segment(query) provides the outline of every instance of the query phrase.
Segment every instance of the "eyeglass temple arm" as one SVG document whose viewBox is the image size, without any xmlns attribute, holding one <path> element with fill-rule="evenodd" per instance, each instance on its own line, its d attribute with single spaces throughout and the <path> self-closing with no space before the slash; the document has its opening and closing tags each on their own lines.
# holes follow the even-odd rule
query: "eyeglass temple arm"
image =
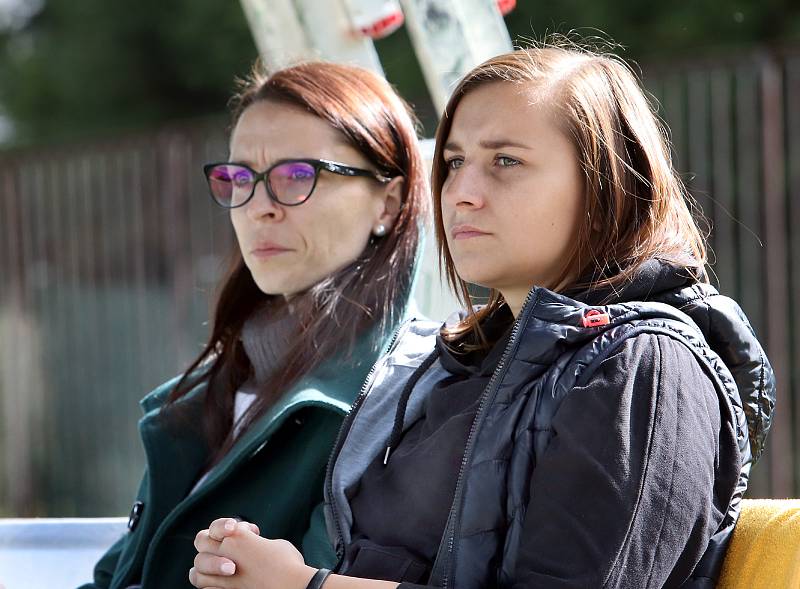
<svg viewBox="0 0 800 589">
<path fill-rule="evenodd" d="M 320 162 L 325 169 L 331 172 L 349 176 L 359 176 L 370 177 L 382 183 L 388 183 L 393 179 L 380 173 L 372 171 L 334 163 L 321 161 L 323 162 Z"/>
</svg>

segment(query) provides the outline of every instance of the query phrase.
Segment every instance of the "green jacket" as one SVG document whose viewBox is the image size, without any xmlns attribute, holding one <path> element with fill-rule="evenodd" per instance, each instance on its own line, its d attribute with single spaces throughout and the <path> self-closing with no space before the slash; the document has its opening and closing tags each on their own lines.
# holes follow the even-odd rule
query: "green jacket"
<svg viewBox="0 0 800 589">
<path fill-rule="evenodd" d="M 196 534 L 217 517 L 236 516 L 257 523 L 263 536 L 288 539 L 302 550 L 308 563 L 319 566 L 335 564 L 335 554 L 329 544 L 321 511 L 324 474 L 328 458 L 343 417 L 358 393 L 377 354 L 370 352 L 354 355 L 361 361 L 354 367 L 343 367 L 342 363 L 330 362 L 299 383 L 239 438 L 234 447 L 193 494 L 188 494 L 202 473 L 207 457 L 206 445 L 198 428 L 188 425 L 179 429 L 168 427 L 158 416 L 161 407 L 178 379 L 165 383 L 140 401 L 145 414 L 138 424 L 148 463 L 136 500 L 142 504 L 136 525 L 110 548 L 95 567 L 94 581 L 80 589 L 121 589 L 141 581 L 143 589 L 170 588 L 190 588 L 188 573 L 196 553 L 192 544 Z M 191 423 L 199 424 L 206 385 L 201 384 L 178 402 L 186 405 Z"/>
</svg>

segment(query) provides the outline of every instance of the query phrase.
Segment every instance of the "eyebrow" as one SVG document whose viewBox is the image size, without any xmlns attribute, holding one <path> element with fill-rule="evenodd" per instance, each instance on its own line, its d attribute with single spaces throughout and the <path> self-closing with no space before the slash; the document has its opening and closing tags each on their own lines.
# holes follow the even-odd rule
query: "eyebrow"
<svg viewBox="0 0 800 589">
<path fill-rule="evenodd" d="M 513 140 L 501 138 L 502 139 L 491 139 L 482 140 L 478 143 L 481 148 L 488 149 L 499 149 L 507 147 L 511 147 L 525 149 L 529 150 L 532 149 L 530 146 Z M 444 150 L 453 151 L 463 151 L 460 145 L 454 142 L 449 142 L 444 145 Z"/>
</svg>

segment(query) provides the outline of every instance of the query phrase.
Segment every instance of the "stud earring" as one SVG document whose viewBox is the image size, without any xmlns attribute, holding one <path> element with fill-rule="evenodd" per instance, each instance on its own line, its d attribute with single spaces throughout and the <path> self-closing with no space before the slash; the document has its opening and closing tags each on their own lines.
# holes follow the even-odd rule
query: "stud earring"
<svg viewBox="0 0 800 589">
<path fill-rule="evenodd" d="M 380 237 L 385 236 L 387 232 L 387 228 L 385 225 L 381 224 L 374 228 L 373 233 L 375 236 Z"/>
</svg>

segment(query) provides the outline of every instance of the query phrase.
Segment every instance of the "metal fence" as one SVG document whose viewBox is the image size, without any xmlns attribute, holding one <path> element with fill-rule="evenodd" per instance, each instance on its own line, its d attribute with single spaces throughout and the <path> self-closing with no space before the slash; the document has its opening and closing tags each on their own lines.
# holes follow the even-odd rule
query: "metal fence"
<svg viewBox="0 0 800 589">
<path fill-rule="evenodd" d="M 138 399 L 151 388 L 179 371 L 198 352 L 206 334 L 210 301 L 234 242 L 226 214 L 210 205 L 200 170 L 201 163 L 227 156 L 222 119 L 101 143 L 0 154 L 0 506 L 0 516 L 99 516 L 126 513 L 144 464 L 136 427 Z M 750 496 L 800 495 L 800 406 L 800 262 L 800 235 L 790 230 L 800 222 L 800 113 L 792 106 L 800 103 L 800 56 L 788 54 L 756 54 L 734 60 L 646 68 L 644 80 L 663 106 L 663 115 L 672 129 L 677 165 L 713 226 L 714 270 L 722 290 L 740 301 L 767 347 L 779 381 L 779 403 L 767 453 L 754 472 Z M 435 267 L 426 267 L 421 291 L 429 307 L 436 301 Z"/>
<path fill-rule="evenodd" d="M 739 300 L 768 352 L 778 383 L 778 402 L 766 453 L 752 474 L 751 496 L 783 497 L 800 495 L 800 309 L 800 232 L 794 230 L 800 223 L 800 51 L 768 51 L 711 60 L 698 59 L 688 63 L 646 69 L 645 81 L 662 106 L 662 115 L 671 129 L 677 169 L 687 172 L 686 181 L 712 228 L 711 244 L 717 257 L 713 268 L 720 290 Z"/>
<path fill-rule="evenodd" d="M 226 155 L 222 121 L 217 124 L 177 128 L 110 143 L 4 155 L 0 165 L 0 366 L 0 400 L 2 404 L 2 488 L 0 494 L 3 515 L 102 515 L 123 513 L 142 473 L 143 457 L 136 428 L 139 397 L 176 372 L 196 354 L 205 335 L 209 300 L 233 243 L 226 214 L 210 205 L 200 170 L 201 163 Z"/>
</svg>

